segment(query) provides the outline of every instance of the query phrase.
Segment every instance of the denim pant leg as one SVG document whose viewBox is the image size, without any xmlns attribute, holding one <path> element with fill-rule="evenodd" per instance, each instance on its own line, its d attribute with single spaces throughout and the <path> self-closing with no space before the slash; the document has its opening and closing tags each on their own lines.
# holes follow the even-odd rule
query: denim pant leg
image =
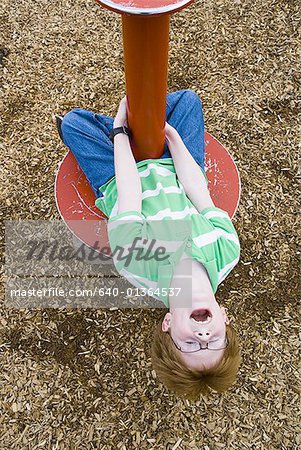
<svg viewBox="0 0 301 450">
<path fill-rule="evenodd" d="M 169 94 L 167 96 L 166 121 L 177 130 L 187 148 L 197 163 L 204 169 L 205 149 L 205 136 L 204 120 L 201 100 L 195 92 L 191 90 L 180 90 Z M 171 157 L 171 155 L 166 142 L 165 141 L 164 152 L 161 158 Z"/>
<path fill-rule="evenodd" d="M 79 108 L 75 108 L 67 113 L 63 118 L 61 126 L 61 131 L 65 145 L 71 150 L 85 175 L 97 198 L 101 196 L 98 188 L 115 175 L 114 160 L 114 146 L 112 142 L 109 138 L 109 134 L 113 127 L 113 123 L 114 119 L 108 116 L 97 114 L 87 110 Z"/>
<path fill-rule="evenodd" d="M 114 176 L 115 172 L 114 161 L 114 146 L 109 137 L 110 131 L 112 130 L 114 120 L 112 117 L 94 113 L 85 109 L 75 108 L 67 113 L 63 118 L 61 125 L 61 131 L 65 145 L 71 150 L 97 197 L 102 195 L 99 191 L 99 187 L 105 183 Z M 201 101 L 196 93 L 190 90 L 180 90 L 167 95 L 166 120 L 170 125 L 176 128 L 188 150 L 199 165 L 204 169 L 204 122 Z M 164 147 L 164 152 L 161 158 L 166 158 L 171 157 L 166 141 Z"/>
</svg>

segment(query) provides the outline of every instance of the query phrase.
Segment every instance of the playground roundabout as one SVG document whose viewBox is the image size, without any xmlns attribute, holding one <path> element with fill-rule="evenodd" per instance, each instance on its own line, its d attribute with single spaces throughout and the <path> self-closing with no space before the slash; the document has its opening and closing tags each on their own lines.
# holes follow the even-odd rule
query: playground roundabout
<svg viewBox="0 0 301 450">
<path fill-rule="evenodd" d="M 241 340 L 243 360 L 236 383 L 224 394 L 213 394 L 196 402 L 179 399 L 164 388 L 151 367 L 150 348 L 154 328 L 165 309 L 19 309 L 5 307 L 5 273 L 2 267 L 0 330 L 1 337 L 0 434 L 1 448 L 31 449 L 178 450 L 260 449 L 265 450 L 297 450 L 301 444 L 298 426 L 300 373 L 298 369 L 300 278 L 298 254 L 299 174 L 297 165 L 300 134 L 300 116 L 298 98 L 300 79 L 297 46 L 297 2 L 224 0 L 206 2 L 196 1 L 170 17 L 168 90 L 193 89 L 202 100 L 206 131 L 225 147 L 238 168 L 242 187 L 240 202 L 233 219 L 242 247 L 240 263 L 218 292 L 218 300 L 225 306 Z M 0 29 L 1 126 L 0 159 L 2 239 L 1 250 L 4 264 L 5 221 L 62 220 L 53 194 L 57 172 L 67 150 L 57 135 L 53 114 L 64 114 L 77 106 L 114 117 L 125 91 L 120 16 L 91 0 L 38 2 L 32 0 L 16 2 L 3 0 Z"/>
</svg>

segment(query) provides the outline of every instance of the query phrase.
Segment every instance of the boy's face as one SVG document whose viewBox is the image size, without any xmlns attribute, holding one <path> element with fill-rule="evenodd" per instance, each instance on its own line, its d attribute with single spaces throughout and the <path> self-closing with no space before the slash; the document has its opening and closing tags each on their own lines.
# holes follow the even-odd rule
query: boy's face
<svg viewBox="0 0 301 450">
<path fill-rule="evenodd" d="M 218 350 L 205 349 L 207 344 L 211 345 L 215 348 L 219 348 L 225 346 L 226 334 L 226 326 L 229 322 L 225 309 L 219 306 L 215 299 L 211 299 L 193 300 L 190 308 L 175 308 L 165 315 L 162 325 L 162 332 L 169 332 L 177 347 L 186 352 L 184 354 L 181 350 L 176 350 L 184 363 L 189 368 L 199 370 L 212 367 L 220 361 L 224 353 L 224 349 Z M 186 353 L 188 351 L 198 349 L 200 344 L 203 349 L 193 353 Z"/>
</svg>

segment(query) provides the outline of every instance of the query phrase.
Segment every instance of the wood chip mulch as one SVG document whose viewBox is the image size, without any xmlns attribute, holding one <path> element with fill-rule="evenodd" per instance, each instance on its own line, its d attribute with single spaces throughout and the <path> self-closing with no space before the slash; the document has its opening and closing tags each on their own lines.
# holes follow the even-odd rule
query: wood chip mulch
<svg viewBox="0 0 301 450">
<path fill-rule="evenodd" d="M 1 343 L 0 449 L 73 449 L 130 450 L 134 449 L 201 450 L 237 449 L 296 450 L 301 448 L 300 427 L 300 356 L 299 352 L 300 284 L 300 200 L 298 158 L 300 139 L 300 34 L 299 30 L 300 6 L 297 0 L 219 0 L 207 2 L 197 1 L 171 16 L 168 91 L 193 88 L 203 101 L 206 129 L 227 147 L 237 163 L 242 181 L 242 198 L 234 221 L 242 243 L 241 263 L 219 290 L 218 300 L 228 308 L 243 345 L 243 361 L 237 382 L 225 395 L 214 394 L 197 402 L 183 401 L 166 390 L 157 380 L 150 363 L 150 344 L 154 327 L 164 310 L 19 310 L 2 307 L 0 318 Z M 66 151 L 57 134 L 53 116 L 79 106 L 114 117 L 125 90 L 122 44 L 121 17 L 90 0 L 15 1 L 3 0 L 1 4 L 0 41 L 1 113 L 1 187 L 2 253 L 4 253 L 4 220 L 60 220 L 54 198 L 54 180 L 58 166 Z M 0 279 L 4 281 L 3 265 Z"/>
</svg>

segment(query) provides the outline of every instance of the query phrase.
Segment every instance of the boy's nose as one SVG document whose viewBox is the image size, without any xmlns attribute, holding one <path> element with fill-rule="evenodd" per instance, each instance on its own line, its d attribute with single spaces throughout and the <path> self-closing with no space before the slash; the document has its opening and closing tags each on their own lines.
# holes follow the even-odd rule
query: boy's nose
<svg viewBox="0 0 301 450">
<path fill-rule="evenodd" d="M 208 342 L 209 338 L 210 340 L 211 332 L 209 331 L 201 331 L 203 332 L 197 331 L 199 332 L 196 332 L 197 337 L 203 342 Z"/>
</svg>

